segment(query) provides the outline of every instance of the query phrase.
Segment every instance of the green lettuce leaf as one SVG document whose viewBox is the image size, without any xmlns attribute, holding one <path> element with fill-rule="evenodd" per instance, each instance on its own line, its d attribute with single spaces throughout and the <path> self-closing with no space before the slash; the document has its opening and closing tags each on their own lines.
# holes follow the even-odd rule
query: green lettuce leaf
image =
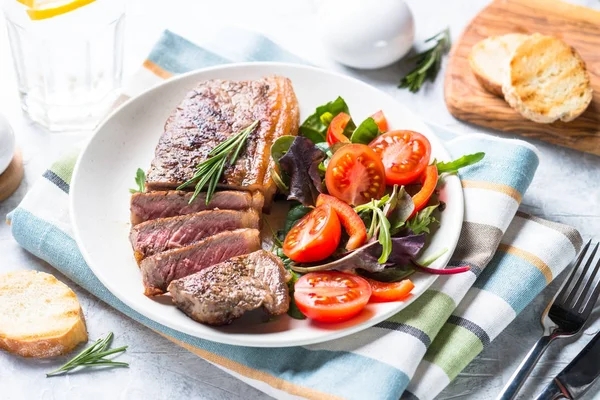
<svg viewBox="0 0 600 400">
<path fill-rule="evenodd" d="M 300 127 L 300 135 L 306 137 L 314 143 L 325 142 L 326 140 L 326 134 L 328 126 L 332 119 L 341 112 L 349 114 L 349 109 L 343 98 L 339 97 L 333 101 L 327 103 L 316 108 L 315 112 L 304 121 Z"/>
<path fill-rule="evenodd" d="M 480 161 L 484 158 L 485 154 L 484 152 L 479 152 L 473 154 L 465 155 L 453 161 L 449 162 L 440 162 L 436 163 L 437 168 L 439 174 L 446 173 L 456 173 L 459 169 L 467 166 L 472 165 Z"/>
</svg>

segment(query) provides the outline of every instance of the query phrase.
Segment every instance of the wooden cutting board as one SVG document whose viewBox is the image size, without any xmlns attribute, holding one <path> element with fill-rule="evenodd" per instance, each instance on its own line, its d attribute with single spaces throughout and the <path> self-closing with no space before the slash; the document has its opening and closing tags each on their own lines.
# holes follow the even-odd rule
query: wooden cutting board
<svg viewBox="0 0 600 400">
<path fill-rule="evenodd" d="M 457 118 L 478 125 L 509 132 L 590 153 L 600 155 L 600 12 L 588 8 L 568 4 L 558 0 L 495 0 L 472 20 L 451 50 L 445 81 L 445 100 L 449 111 Z M 478 83 L 469 66 L 468 58 L 472 45 L 489 36 L 505 34 L 513 32 L 530 34 L 536 32 L 560 38 L 575 48 L 586 63 L 594 92 L 592 103 L 580 117 L 568 123 L 560 121 L 550 124 L 539 124 L 525 119 L 508 105 L 504 100 L 489 93 Z"/>
</svg>

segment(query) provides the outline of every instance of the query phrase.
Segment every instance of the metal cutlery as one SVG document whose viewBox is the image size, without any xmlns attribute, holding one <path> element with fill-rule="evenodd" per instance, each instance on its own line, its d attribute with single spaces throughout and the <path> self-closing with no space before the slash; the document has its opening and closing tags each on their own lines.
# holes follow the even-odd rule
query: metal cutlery
<svg viewBox="0 0 600 400">
<path fill-rule="evenodd" d="M 544 329 L 544 334 L 533 346 L 503 389 L 496 400 L 510 400 L 515 398 L 517 393 L 543 353 L 551 342 L 558 338 L 571 337 L 580 332 L 588 318 L 600 293 L 600 284 L 594 281 L 600 267 L 600 261 L 596 261 L 590 274 L 587 276 L 598 249 L 598 243 L 594 246 L 593 250 L 589 251 L 591 241 L 588 241 L 580 253 L 568 278 L 557 295 L 542 314 L 542 325 Z M 577 281 L 572 285 L 577 275 Z"/>
<path fill-rule="evenodd" d="M 565 398 L 573 400 L 579 397 L 587 391 L 598 379 L 600 375 L 600 331 L 594 337 L 574 359 L 571 363 L 560 372 L 535 400 L 553 400 L 561 398 Z"/>
</svg>

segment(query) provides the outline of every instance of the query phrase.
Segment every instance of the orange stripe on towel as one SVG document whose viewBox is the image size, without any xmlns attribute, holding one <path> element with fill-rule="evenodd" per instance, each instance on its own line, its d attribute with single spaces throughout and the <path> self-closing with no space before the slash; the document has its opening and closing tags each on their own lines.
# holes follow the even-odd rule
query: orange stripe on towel
<svg viewBox="0 0 600 400">
<path fill-rule="evenodd" d="M 544 276 L 548 284 L 552 281 L 553 277 L 552 271 L 550 269 L 547 264 L 535 255 L 522 249 L 501 243 L 498 247 L 498 250 L 508 254 L 511 254 L 520 258 L 528 262 L 538 268 Z"/>
<path fill-rule="evenodd" d="M 212 363 L 216 364 L 233 371 L 248 378 L 264 382 L 276 389 L 286 392 L 290 394 L 303 397 L 308 399 L 323 400 L 342 400 L 341 398 L 332 395 L 294 384 L 261 371 L 250 368 L 242 364 L 237 362 L 202 349 L 197 348 L 167 335 L 157 332 L 174 343 L 185 348 L 200 357 Z"/>
<path fill-rule="evenodd" d="M 159 77 L 163 79 L 167 79 L 173 76 L 173 74 L 165 70 L 151 61 L 149 60 L 145 60 L 143 64 L 143 68 L 144 67 Z"/>
<path fill-rule="evenodd" d="M 483 181 L 461 180 L 462 188 L 469 188 L 482 189 L 494 191 L 501 193 L 513 198 L 520 204 L 522 199 L 522 195 L 518 191 L 512 187 L 507 185 L 490 182 Z"/>
</svg>

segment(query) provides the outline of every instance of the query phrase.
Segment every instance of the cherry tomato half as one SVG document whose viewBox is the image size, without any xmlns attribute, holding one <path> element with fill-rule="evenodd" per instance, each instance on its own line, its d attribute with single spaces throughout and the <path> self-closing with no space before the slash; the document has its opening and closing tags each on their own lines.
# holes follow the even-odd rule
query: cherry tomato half
<svg viewBox="0 0 600 400">
<path fill-rule="evenodd" d="M 314 209 L 297 222 L 288 233 L 284 241 L 283 248 L 284 255 L 297 262 L 311 262 L 320 261 L 330 256 L 335 250 L 340 242 L 341 234 L 341 227 L 338 216 L 330 205 L 324 204 Z"/>
<path fill-rule="evenodd" d="M 384 167 L 380 159 L 375 152 L 365 145 L 361 144 L 350 144 L 342 147 L 335 152 L 328 165 L 325 178 L 327 190 L 329 194 L 351 205 L 360 205 L 368 202 L 373 198 L 378 199 L 385 193 L 385 180 Z"/>
<path fill-rule="evenodd" d="M 426 206 L 435 189 L 437 185 L 438 177 L 438 171 L 436 165 L 431 165 L 426 167 L 425 171 L 421 177 L 421 181 L 422 185 L 420 191 L 413 196 L 414 208 L 413 213 L 411 217 Z"/>
<path fill-rule="evenodd" d="M 338 142 L 345 142 L 349 143 L 350 141 L 344 134 L 344 130 L 351 119 L 350 115 L 345 113 L 341 112 L 333 118 L 328 128 L 327 133 L 327 142 L 330 146 Z"/>
<path fill-rule="evenodd" d="M 398 131 L 391 131 L 381 135 L 372 141 L 369 145 L 380 157 L 385 168 L 386 182 L 389 185 L 403 185 L 415 182 L 429 163 L 431 154 L 431 145 L 427 138 L 418 132 L 404 130 Z"/>
<path fill-rule="evenodd" d="M 398 301 L 406 299 L 414 287 L 414 285 L 408 278 L 398 282 L 382 282 L 366 278 L 367 282 L 371 285 L 372 293 L 369 302 L 373 303 Z"/>
<path fill-rule="evenodd" d="M 380 131 L 380 132 L 384 133 L 388 131 L 388 123 L 386 118 L 382 111 L 380 110 L 371 116 L 374 120 L 378 127 Z"/>
<path fill-rule="evenodd" d="M 294 289 L 294 298 L 300 311 L 309 318 L 323 322 L 340 322 L 351 318 L 359 313 L 367 304 L 371 295 L 371 287 L 365 279 L 353 274 L 334 271 L 312 272 L 302 276 L 296 283 Z"/>
<path fill-rule="evenodd" d="M 332 196 L 325 194 L 320 194 L 317 199 L 316 204 L 318 207 L 322 204 L 329 204 L 337 214 L 342 225 L 350 237 L 345 247 L 348 250 L 353 250 L 359 247 L 367 241 L 367 231 L 364 223 L 356 211 L 346 203 Z"/>
</svg>

